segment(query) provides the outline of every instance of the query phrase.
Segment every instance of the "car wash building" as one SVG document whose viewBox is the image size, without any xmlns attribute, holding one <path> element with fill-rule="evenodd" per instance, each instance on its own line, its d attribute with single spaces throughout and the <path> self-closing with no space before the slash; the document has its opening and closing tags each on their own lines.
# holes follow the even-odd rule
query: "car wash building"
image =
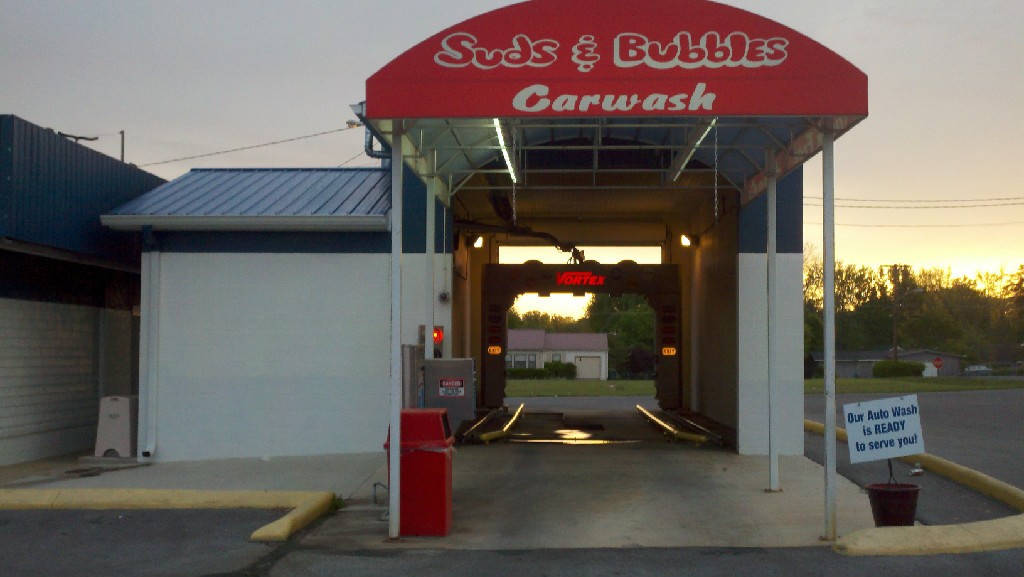
<svg viewBox="0 0 1024 577">
<path fill-rule="evenodd" d="M 471 18 L 418 43 L 367 79 L 365 101 L 352 107 L 367 131 L 367 153 L 383 158 L 381 169 L 195 170 L 104 216 L 107 227 L 141 231 L 144 247 L 142 265 L 139 448 L 146 459 L 171 460 L 379 451 L 388 426 L 397 429 L 399 410 L 409 403 L 410 361 L 436 326 L 445 334 L 435 347 L 441 357 L 475 359 L 477 408 L 485 410 L 503 405 L 507 346 L 506 312 L 519 292 L 598 292 L 643 294 L 656 312 L 657 398 L 663 409 L 696 412 L 735 430 L 737 450 L 743 454 L 802 454 L 802 164 L 824 152 L 826 205 L 830 204 L 833 142 L 867 116 L 867 77 L 823 45 L 785 26 L 746 11 L 703 0 L 649 0 L 635 4 L 608 0 L 532 0 Z M 661 247 L 661 265 L 590 262 L 578 248 L 592 245 Z M 557 245 L 573 262 L 564 266 L 498 264 L 499 247 Z"/>
</svg>

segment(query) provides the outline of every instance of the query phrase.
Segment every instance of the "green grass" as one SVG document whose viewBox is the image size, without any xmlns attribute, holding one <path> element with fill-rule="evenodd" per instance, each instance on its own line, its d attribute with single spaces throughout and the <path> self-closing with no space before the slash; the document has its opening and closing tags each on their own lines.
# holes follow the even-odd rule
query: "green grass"
<svg viewBox="0 0 1024 577">
<path fill-rule="evenodd" d="M 905 378 L 849 379 L 837 379 L 836 393 L 902 393 L 908 394 L 932 392 L 1010 389 L 1024 388 L 1024 378 L 1012 379 L 959 378 L 930 378 L 909 377 Z M 551 379 L 547 380 L 509 380 L 506 389 L 507 397 L 554 397 L 651 396 L 655 394 L 654 382 L 649 380 L 611 380 L 605 381 L 581 379 L 574 380 Z M 823 378 L 805 380 L 805 394 L 821 394 L 823 390 Z"/>
<path fill-rule="evenodd" d="M 836 393 L 910 393 L 985 390 L 1024 388 L 1024 378 L 1012 379 L 994 379 L 959 377 L 939 377 L 935 378 L 907 377 L 906 378 L 836 379 Z M 822 378 L 805 380 L 805 394 L 823 394 L 824 382 Z"/>
<path fill-rule="evenodd" d="M 654 382 L 650 380 L 609 380 L 605 381 L 584 379 L 568 380 L 556 379 L 546 380 L 508 380 L 506 390 L 506 395 L 512 397 L 588 397 L 611 396 L 653 396 L 655 392 Z"/>
</svg>

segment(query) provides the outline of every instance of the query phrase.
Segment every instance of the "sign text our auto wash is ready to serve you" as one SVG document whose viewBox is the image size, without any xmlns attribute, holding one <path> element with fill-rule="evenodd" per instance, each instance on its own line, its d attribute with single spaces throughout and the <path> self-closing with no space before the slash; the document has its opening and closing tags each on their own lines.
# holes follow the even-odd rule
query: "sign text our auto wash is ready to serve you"
<svg viewBox="0 0 1024 577">
<path fill-rule="evenodd" d="M 851 463 L 863 462 L 923 453 L 924 447 L 917 396 L 911 395 L 902 397 L 848 404 L 844 405 L 844 414 L 850 452 Z"/>
</svg>

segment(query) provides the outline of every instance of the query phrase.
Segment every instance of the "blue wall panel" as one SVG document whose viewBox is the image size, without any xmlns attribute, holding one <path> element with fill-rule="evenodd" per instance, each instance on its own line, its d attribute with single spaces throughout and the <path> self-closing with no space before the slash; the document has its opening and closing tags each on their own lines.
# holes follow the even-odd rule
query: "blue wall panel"
<svg viewBox="0 0 1024 577">
<path fill-rule="evenodd" d="M 777 253 L 803 253 L 802 231 L 803 223 L 803 168 L 799 167 L 777 182 Z M 739 253 L 767 253 L 767 194 L 762 194 L 741 209 L 739 216 Z"/>
<path fill-rule="evenodd" d="M 161 178 L 70 141 L 51 130 L 42 128 L 12 115 L 0 115 L 0 236 L 22 242 L 36 244 L 113 260 L 132 261 L 137 250 L 133 235 L 101 227 L 99 216 L 166 182 Z"/>
<path fill-rule="evenodd" d="M 417 253 L 422 254 L 426 252 L 426 185 L 413 171 L 403 164 L 404 171 L 403 180 L 404 184 L 403 205 L 403 253 Z"/>
</svg>

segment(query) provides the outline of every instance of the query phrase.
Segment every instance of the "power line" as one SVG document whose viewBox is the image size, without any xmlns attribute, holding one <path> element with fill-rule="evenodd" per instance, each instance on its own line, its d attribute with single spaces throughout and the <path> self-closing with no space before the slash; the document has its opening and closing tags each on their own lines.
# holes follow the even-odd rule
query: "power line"
<svg viewBox="0 0 1024 577">
<path fill-rule="evenodd" d="M 1019 201 L 1024 201 L 1024 196 L 1018 196 L 1014 197 L 958 199 L 871 199 L 840 197 L 835 198 L 836 201 L 849 202 L 874 202 L 897 203 L 964 203 L 975 202 L 979 203 L 990 202 Z M 823 196 L 805 196 L 806 199 L 823 200 Z"/>
<path fill-rule="evenodd" d="M 841 205 L 837 204 L 835 208 L 862 209 L 885 209 L 889 210 L 908 209 L 913 209 L 917 210 L 924 209 L 957 209 L 970 208 L 999 207 L 1020 206 L 1024 205 L 1024 201 L 1020 202 L 1013 202 L 982 204 L 939 205 L 917 206 L 883 205 Z M 804 206 L 815 206 L 817 207 L 824 206 L 820 203 L 804 202 Z"/>
<path fill-rule="evenodd" d="M 834 226 L 864 228 L 959 228 L 982 227 L 1013 226 L 1024 225 L 1024 221 L 1011 221 L 1009 222 L 985 223 L 975 223 L 971 224 L 963 223 L 941 224 L 866 224 L 836 223 Z M 811 225 L 823 225 L 819 222 L 804 222 L 804 224 Z"/>
<path fill-rule="evenodd" d="M 359 127 L 359 125 L 355 125 L 336 129 L 271 142 L 202 154 L 137 165 L 141 167 L 153 166 L 172 163 L 202 158 L 219 155 L 271 146 L 303 140 L 330 134 L 349 130 Z"/>
<path fill-rule="evenodd" d="M 345 161 L 339 165 L 338 166 L 339 168 L 347 165 L 357 159 L 365 155 L 362 151 Z"/>
</svg>

